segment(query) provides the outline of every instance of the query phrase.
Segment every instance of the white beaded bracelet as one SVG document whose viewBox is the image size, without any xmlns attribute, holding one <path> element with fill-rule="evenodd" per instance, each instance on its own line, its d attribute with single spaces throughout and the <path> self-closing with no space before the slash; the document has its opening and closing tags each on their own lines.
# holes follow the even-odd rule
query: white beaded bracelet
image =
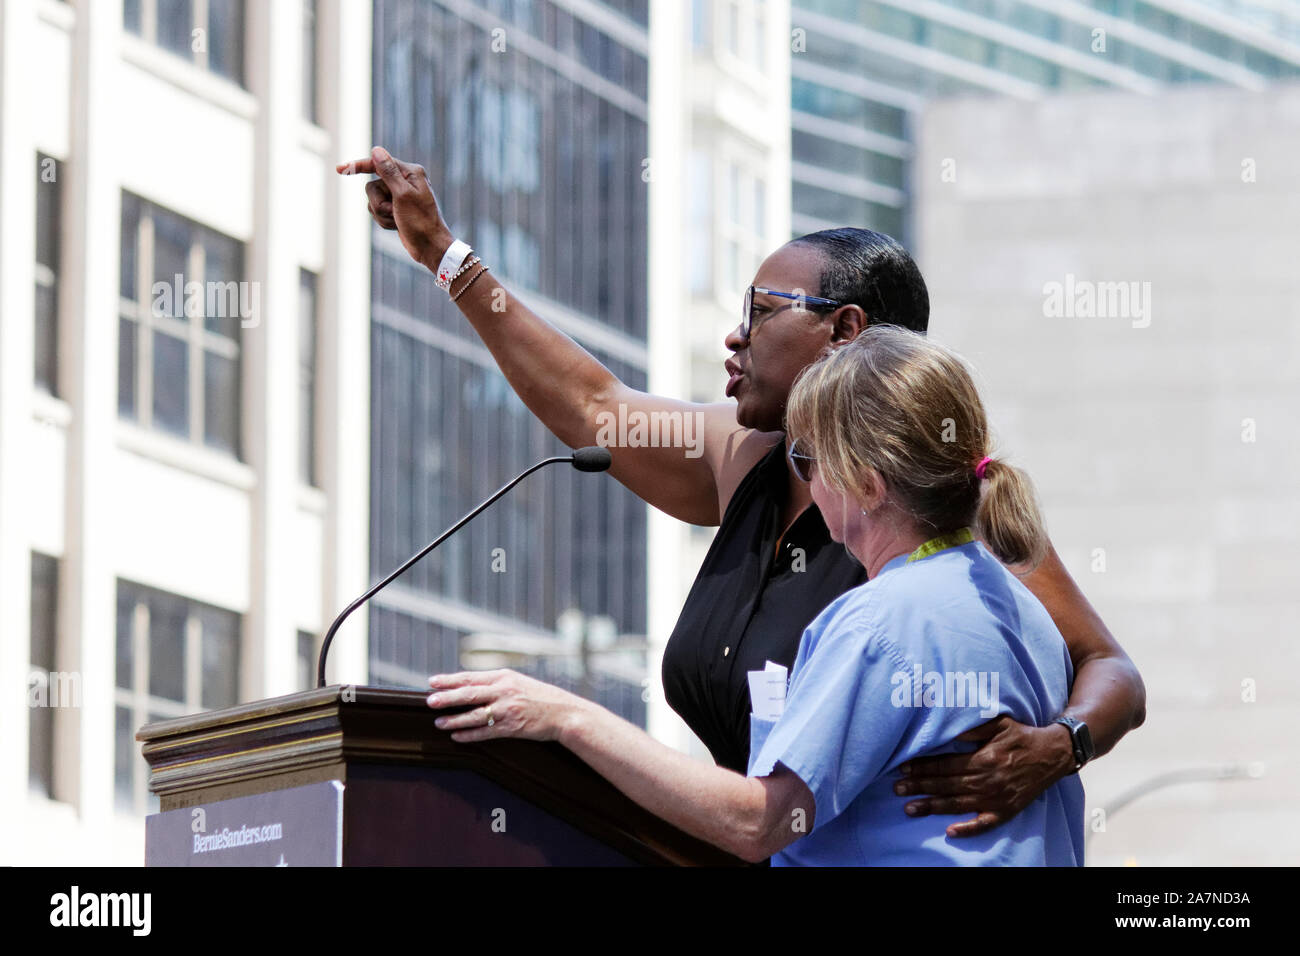
<svg viewBox="0 0 1300 956">
<path fill-rule="evenodd" d="M 450 286 L 459 278 L 481 261 L 477 255 L 470 255 L 450 279 L 447 292 L 450 294 Z"/>
</svg>

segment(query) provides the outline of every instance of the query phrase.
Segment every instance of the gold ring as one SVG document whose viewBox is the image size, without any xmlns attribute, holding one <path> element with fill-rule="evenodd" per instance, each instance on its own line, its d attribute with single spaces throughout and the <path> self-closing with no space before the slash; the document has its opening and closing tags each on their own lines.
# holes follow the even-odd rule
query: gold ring
<svg viewBox="0 0 1300 956">
<path fill-rule="evenodd" d="M 487 718 L 487 726 L 492 727 L 494 724 L 494 718 L 492 714 L 491 706 L 489 704 L 486 708 Z"/>
</svg>

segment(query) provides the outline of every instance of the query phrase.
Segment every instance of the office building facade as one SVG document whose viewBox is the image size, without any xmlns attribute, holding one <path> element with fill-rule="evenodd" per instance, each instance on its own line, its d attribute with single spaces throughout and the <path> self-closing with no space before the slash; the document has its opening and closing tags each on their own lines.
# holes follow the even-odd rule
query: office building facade
<svg viewBox="0 0 1300 956">
<path fill-rule="evenodd" d="M 648 375 L 647 314 L 648 3 L 553 2 L 476 4 L 438 0 L 376 0 L 374 23 L 374 138 L 397 156 L 425 166 L 446 220 L 519 300 L 586 348 L 626 384 L 644 389 Z M 502 662 L 589 694 L 638 724 L 645 720 L 646 505 L 611 478 L 553 465 L 531 476 L 379 596 L 370 607 L 370 678 L 375 683 L 420 687 L 429 673 Z M 371 573 L 385 575 L 527 466 L 567 450 L 517 398 L 471 326 L 426 269 L 411 261 L 394 234 L 374 227 L 372 263 Z"/>
<path fill-rule="evenodd" d="M 880 230 L 911 244 L 915 141 L 920 112 L 931 99 L 977 95 L 1033 100 L 1055 91 L 1112 89 L 1150 95 L 1177 83 L 1217 83 L 1252 91 L 1300 75 L 1300 15 L 1293 7 L 1221 0 L 793 0 L 791 61 L 793 232 L 799 235 L 845 223 Z"/>
</svg>

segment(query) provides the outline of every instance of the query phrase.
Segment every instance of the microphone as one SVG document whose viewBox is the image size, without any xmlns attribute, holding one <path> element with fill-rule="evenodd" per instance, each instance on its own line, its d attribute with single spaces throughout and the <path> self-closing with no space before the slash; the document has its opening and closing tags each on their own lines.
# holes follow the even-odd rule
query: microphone
<svg viewBox="0 0 1300 956">
<path fill-rule="evenodd" d="M 598 472 L 608 470 L 612 463 L 612 456 L 607 448 L 598 446 L 589 446 L 576 450 L 572 457 L 574 468 L 582 472 Z"/>
<path fill-rule="evenodd" d="M 326 686 L 326 663 L 328 652 L 337 631 L 347 617 L 501 497 L 531 473 L 551 464 L 566 462 L 583 472 L 598 472 L 610 469 L 613 457 L 607 448 L 596 446 L 579 448 L 570 456 L 553 457 L 538 462 L 521 473 L 493 494 L 402 565 L 351 603 L 335 618 L 326 634 L 318 659 L 318 689 Z"/>
</svg>

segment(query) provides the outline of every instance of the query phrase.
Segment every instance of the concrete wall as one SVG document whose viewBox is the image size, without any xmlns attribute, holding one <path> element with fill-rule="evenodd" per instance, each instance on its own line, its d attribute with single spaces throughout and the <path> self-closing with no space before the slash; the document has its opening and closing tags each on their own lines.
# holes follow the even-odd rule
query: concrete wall
<svg viewBox="0 0 1300 956">
<path fill-rule="evenodd" d="M 1288 821 L 1300 784 L 1300 691 L 1300 481 L 1300 87 L 1258 93 L 1189 87 L 1151 98 L 1109 93 L 1054 97 L 1034 102 L 968 100 L 937 102 L 921 118 L 916 172 L 918 257 L 932 294 L 931 335 L 974 362 L 1002 449 L 1030 470 L 1045 506 L 1051 537 L 1071 572 L 1139 667 L 1148 689 L 1147 723 L 1083 773 L 1090 811 L 1111 807 L 1126 790 L 1169 772 L 1238 765 L 1263 776 L 1161 786 L 1112 815 L 1090 841 L 1089 862 L 1102 865 L 1293 864 L 1300 860 L 1300 838 Z M 1125 314 L 1052 314 L 1047 289 L 1073 275 L 1073 283 L 1132 282 L 1149 292 L 1149 311 L 1130 306 Z"/>
</svg>

